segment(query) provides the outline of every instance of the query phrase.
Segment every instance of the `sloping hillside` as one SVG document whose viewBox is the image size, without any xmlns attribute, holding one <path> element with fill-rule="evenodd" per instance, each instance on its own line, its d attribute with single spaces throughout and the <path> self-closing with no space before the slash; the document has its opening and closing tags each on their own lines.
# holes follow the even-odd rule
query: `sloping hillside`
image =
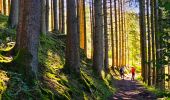
<svg viewBox="0 0 170 100">
<path fill-rule="evenodd" d="M 34 86 L 29 86 L 24 80 L 24 79 L 23 75 L 17 72 L 17 66 L 14 65 L 15 61 L 21 63 L 22 67 L 22 63 L 19 59 L 19 58 L 20 53 L 19 53 L 14 54 L 14 58 L 16 59 L 9 63 L 1 63 L 0 70 L 0 99 L 7 100 L 20 100 L 18 99 L 27 100 L 31 100 L 38 99 L 43 100 L 74 99 L 79 100 L 86 99 L 84 100 L 91 99 L 106 99 L 111 96 L 114 92 L 115 90 L 113 86 L 113 82 L 112 78 L 109 74 L 102 80 L 97 77 L 93 72 L 91 67 L 92 63 L 91 60 L 87 59 L 84 54 L 82 50 L 81 53 L 81 74 L 79 75 L 75 75 L 74 73 L 68 74 L 63 71 L 63 69 L 65 58 L 64 56 L 65 52 L 65 35 L 55 35 L 58 33 L 49 33 L 49 34 L 45 36 L 41 36 L 39 51 L 39 79 L 35 81 L 36 85 Z M 1 21 L 0 30 L 0 35 L 5 37 L 2 38 L 11 37 L 13 33 L 13 39 L 15 39 L 15 30 L 11 30 L 6 28 L 6 24 L 7 18 L 4 16 L 0 16 L 0 23 Z M 9 31 L 7 36 L 3 35 L 4 30 Z M 5 56 L 10 55 L 7 53 L 1 53 Z M 12 69 L 14 68 L 15 70 Z"/>
</svg>

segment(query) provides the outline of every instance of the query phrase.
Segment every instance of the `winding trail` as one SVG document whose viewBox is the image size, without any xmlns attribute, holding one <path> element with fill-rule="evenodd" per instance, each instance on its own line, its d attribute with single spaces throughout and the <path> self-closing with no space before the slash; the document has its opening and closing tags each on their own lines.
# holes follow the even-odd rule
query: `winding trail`
<svg viewBox="0 0 170 100">
<path fill-rule="evenodd" d="M 130 77 L 131 79 L 130 75 L 127 75 L 124 80 L 115 80 L 115 85 L 118 90 L 117 91 L 111 98 L 108 99 L 111 100 L 156 100 L 156 96 L 152 93 L 150 92 L 143 86 L 136 81 L 131 81 Z"/>
</svg>

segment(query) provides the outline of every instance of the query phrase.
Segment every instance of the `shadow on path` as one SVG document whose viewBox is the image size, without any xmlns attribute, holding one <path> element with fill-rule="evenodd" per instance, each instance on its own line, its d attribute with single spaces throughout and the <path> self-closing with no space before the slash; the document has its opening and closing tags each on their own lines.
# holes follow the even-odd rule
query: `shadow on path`
<svg viewBox="0 0 170 100">
<path fill-rule="evenodd" d="M 117 89 L 117 91 L 113 96 L 108 99 L 110 100 L 156 100 L 156 96 L 152 93 L 150 92 L 143 86 L 136 81 L 131 81 L 129 77 L 125 77 L 125 80 L 115 80 L 115 85 Z"/>
</svg>

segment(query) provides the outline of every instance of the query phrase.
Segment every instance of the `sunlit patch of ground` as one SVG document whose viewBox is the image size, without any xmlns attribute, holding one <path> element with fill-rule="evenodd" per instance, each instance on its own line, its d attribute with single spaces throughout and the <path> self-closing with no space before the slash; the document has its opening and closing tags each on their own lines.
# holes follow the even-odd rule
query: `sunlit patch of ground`
<svg viewBox="0 0 170 100">
<path fill-rule="evenodd" d="M 115 80 L 115 86 L 116 86 L 118 90 L 117 91 L 110 99 L 111 100 L 156 100 L 156 95 L 155 95 L 147 90 L 145 87 L 136 81 L 131 81 L 131 77 L 130 77 L 131 75 L 130 74 L 126 75 L 126 76 L 124 80 Z"/>
</svg>

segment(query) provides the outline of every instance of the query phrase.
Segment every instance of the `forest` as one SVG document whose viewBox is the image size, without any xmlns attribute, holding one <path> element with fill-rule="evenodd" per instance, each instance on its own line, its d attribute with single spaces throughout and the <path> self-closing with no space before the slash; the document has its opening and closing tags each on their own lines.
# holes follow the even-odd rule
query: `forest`
<svg viewBox="0 0 170 100">
<path fill-rule="evenodd" d="M 170 0 L 0 0 L 0 100 L 125 100 L 170 100 Z"/>
</svg>

